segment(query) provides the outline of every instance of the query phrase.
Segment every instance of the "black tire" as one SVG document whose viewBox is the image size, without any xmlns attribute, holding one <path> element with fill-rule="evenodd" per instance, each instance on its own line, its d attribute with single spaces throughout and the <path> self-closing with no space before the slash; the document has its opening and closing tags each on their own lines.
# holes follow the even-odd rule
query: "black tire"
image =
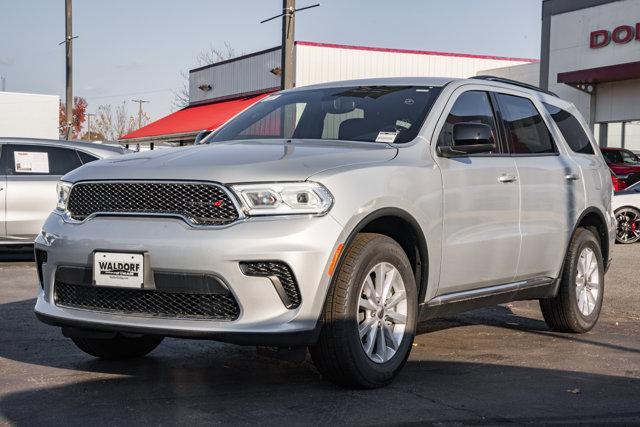
<svg viewBox="0 0 640 427">
<path fill-rule="evenodd" d="M 629 244 L 637 242 L 640 240 L 640 212 L 638 209 L 631 207 L 623 207 L 615 211 L 616 225 L 616 242 L 623 244 Z"/>
<path fill-rule="evenodd" d="M 320 373 L 327 379 L 340 386 L 356 388 L 377 388 L 389 384 L 403 367 L 410 352 L 415 334 L 417 313 L 417 293 L 414 275 L 409 261 L 401 246 L 395 241 L 387 236 L 369 233 L 362 233 L 356 236 L 345 252 L 326 299 L 323 315 L 323 323 L 318 343 L 310 347 L 311 356 Z M 404 335 L 395 353 L 387 362 L 377 363 L 371 360 L 364 350 L 358 331 L 357 313 L 361 287 L 367 275 L 375 265 L 382 262 L 389 263 L 398 270 L 403 281 L 406 293 L 407 313 Z"/>
<path fill-rule="evenodd" d="M 604 290 L 604 265 L 600 242 L 592 230 L 584 228 L 579 228 L 572 238 L 564 264 L 557 296 L 553 298 L 541 299 L 540 305 L 543 316 L 548 326 L 554 331 L 560 332 L 581 333 L 587 332 L 594 327 L 598 319 L 602 306 Z M 585 248 L 589 248 L 594 252 L 598 267 L 599 285 L 599 290 L 593 310 L 589 315 L 583 314 L 579 308 L 576 283 L 578 272 L 578 262 L 580 255 Z"/>
<path fill-rule="evenodd" d="M 88 338 L 71 338 L 77 347 L 84 352 L 95 357 L 107 359 L 125 359 L 143 357 L 155 349 L 163 340 L 162 336 L 145 335 L 138 337 L 129 337 L 118 334 L 115 337 L 106 339 Z"/>
</svg>

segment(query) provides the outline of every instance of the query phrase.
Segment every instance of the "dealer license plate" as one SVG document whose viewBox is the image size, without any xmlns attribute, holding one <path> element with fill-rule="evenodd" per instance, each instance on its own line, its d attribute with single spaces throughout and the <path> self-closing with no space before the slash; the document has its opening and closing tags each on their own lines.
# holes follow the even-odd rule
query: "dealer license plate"
<svg viewBox="0 0 640 427">
<path fill-rule="evenodd" d="M 144 281 L 144 260 L 142 254 L 128 253 L 94 252 L 94 262 L 93 273 L 95 285 L 102 286 L 134 288 L 142 288 Z"/>
</svg>

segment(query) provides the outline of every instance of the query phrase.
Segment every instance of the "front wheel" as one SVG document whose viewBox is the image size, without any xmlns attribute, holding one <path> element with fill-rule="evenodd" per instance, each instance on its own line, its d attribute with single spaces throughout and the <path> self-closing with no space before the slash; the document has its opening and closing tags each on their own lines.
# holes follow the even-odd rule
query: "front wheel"
<svg viewBox="0 0 640 427">
<path fill-rule="evenodd" d="M 313 361 L 323 376 L 338 385 L 360 388 L 375 388 L 389 384 L 404 365 L 411 349 L 415 332 L 417 312 L 417 290 L 411 265 L 401 246 L 388 236 L 363 232 L 357 236 L 347 249 L 326 300 L 323 317 L 324 321 L 318 343 L 310 348 Z"/>
<path fill-rule="evenodd" d="M 617 223 L 616 234 L 616 242 L 624 244 L 634 243 L 640 240 L 640 210 L 630 207 L 626 207 L 618 210 L 615 213 Z"/>
</svg>

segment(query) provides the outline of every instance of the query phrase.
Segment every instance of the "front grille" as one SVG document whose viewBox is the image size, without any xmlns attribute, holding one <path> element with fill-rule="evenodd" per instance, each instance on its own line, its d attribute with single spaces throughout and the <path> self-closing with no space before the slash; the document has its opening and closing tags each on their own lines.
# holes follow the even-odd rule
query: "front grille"
<svg viewBox="0 0 640 427">
<path fill-rule="evenodd" d="M 67 207 L 71 217 L 77 220 L 83 220 L 94 213 L 115 214 L 148 214 L 184 217 L 187 221 L 195 225 L 224 225 L 233 222 L 239 218 L 239 213 L 227 192 L 220 185 L 205 183 L 173 183 L 151 182 L 93 182 L 75 184 L 70 193 Z"/>
<path fill-rule="evenodd" d="M 253 261 L 249 262 L 241 262 L 240 266 L 244 274 L 251 276 L 276 277 L 278 281 L 271 280 L 277 291 L 279 291 L 278 287 L 281 286 L 283 292 L 288 300 L 287 308 L 295 308 L 299 306 L 301 301 L 301 297 L 295 277 L 291 269 L 286 263 L 278 261 Z"/>
<path fill-rule="evenodd" d="M 234 297 L 230 294 L 199 294 L 164 292 L 148 290 L 113 288 L 71 284 L 59 282 L 55 284 L 55 303 L 59 306 L 131 315 L 155 316 L 156 317 L 219 320 L 236 320 L 239 315 L 239 307 Z"/>
</svg>

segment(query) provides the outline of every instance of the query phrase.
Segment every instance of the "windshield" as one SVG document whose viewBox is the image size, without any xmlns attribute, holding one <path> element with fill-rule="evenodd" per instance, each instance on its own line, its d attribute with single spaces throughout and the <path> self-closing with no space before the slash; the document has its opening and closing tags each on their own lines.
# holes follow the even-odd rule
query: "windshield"
<svg viewBox="0 0 640 427">
<path fill-rule="evenodd" d="M 632 152 L 627 150 L 607 150 L 602 152 L 605 160 L 608 164 L 630 164 L 637 165 L 640 161 L 636 155 Z"/>
<path fill-rule="evenodd" d="M 355 86 L 314 89 L 274 94 L 258 102 L 232 120 L 215 133 L 207 142 L 212 142 L 245 139 L 301 139 L 334 140 L 391 143 L 404 143 L 415 139 L 426 116 L 441 88 L 430 86 L 423 87 L 411 86 Z"/>
</svg>

